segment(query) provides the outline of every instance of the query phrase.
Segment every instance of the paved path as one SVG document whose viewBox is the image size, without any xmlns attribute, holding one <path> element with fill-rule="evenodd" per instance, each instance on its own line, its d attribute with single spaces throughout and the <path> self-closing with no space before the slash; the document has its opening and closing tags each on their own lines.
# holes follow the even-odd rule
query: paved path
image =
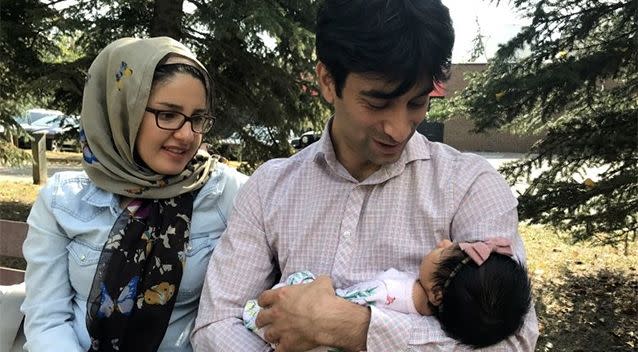
<svg viewBox="0 0 638 352">
<path fill-rule="evenodd" d="M 18 182 L 31 183 L 33 182 L 32 173 L 32 165 L 27 165 L 18 168 L 14 168 L 0 167 L 0 181 L 9 182 Z M 62 171 L 77 170 L 82 170 L 82 167 L 79 165 L 59 164 L 55 163 L 49 163 L 48 166 L 47 173 L 50 178 L 54 173 Z"/>
<path fill-rule="evenodd" d="M 29 164 L 25 167 L 17 168 L 12 168 L 0 167 L 0 181 L 19 182 L 32 183 L 32 167 Z M 520 153 L 479 152 L 473 152 L 483 157 L 496 169 L 506 163 L 524 158 L 526 154 Z M 581 182 L 586 178 L 590 178 L 596 182 L 599 176 L 606 168 L 586 168 L 580 173 L 573 175 L 576 181 Z M 48 171 L 48 175 L 52 176 L 55 172 L 71 170 L 83 170 L 79 164 L 72 165 L 68 164 L 49 163 Z M 511 187 L 512 192 L 516 197 L 523 192 L 528 186 L 527 182 L 521 181 Z M 546 167 L 533 169 L 532 177 L 538 176 Z"/>
<path fill-rule="evenodd" d="M 481 156 L 488 160 L 488 161 L 496 170 L 505 163 L 521 159 L 525 157 L 525 154 L 521 153 L 509 153 L 487 152 L 471 152 Z"/>
<path fill-rule="evenodd" d="M 32 165 L 29 165 L 18 168 L 14 168 L 0 167 L 0 181 L 21 182 L 32 183 Z M 524 157 L 524 154 L 518 153 L 507 153 L 485 152 L 474 152 L 477 154 L 482 156 L 487 159 L 494 168 L 498 169 L 503 164 L 510 161 L 517 160 Z M 80 170 L 82 169 L 80 165 L 74 165 L 53 163 L 49 163 L 48 168 L 48 175 L 51 176 L 56 172 L 72 170 Z"/>
</svg>

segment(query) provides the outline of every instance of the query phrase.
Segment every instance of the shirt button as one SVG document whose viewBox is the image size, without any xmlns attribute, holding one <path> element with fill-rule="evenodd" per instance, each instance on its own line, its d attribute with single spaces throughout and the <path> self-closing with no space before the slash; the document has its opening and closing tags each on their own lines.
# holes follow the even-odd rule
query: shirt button
<svg viewBox="0 0 638 352">
<path fill-rule="evenodd" d="M 351 233 L 350 231 L 345 231 L 343 234 L 343 236 L 347 238 L 348 237 L 352 234 Z"/>
<path fill-rule="evenodd" d="M 80 258 L 80 259 L 83 263 L 86 259 L 86 256 L 85 255 L 81 255 Z"/>
</svg>

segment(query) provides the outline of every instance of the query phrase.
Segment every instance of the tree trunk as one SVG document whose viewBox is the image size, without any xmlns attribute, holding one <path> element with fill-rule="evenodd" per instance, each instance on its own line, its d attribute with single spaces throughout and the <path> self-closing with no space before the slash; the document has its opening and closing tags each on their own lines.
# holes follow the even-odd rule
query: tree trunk
<svg viewBox="0 0 638 352">
<path fill-rule="evenodd" d="M 153 16 L 151 22 L 150 35 L 154 37 L 157 36 L 167 36 L 177 40 L 182 40 L 182 23 L 181 23 L 183 15 L 183 0 L 155 0 L 154 5 Z"/>
</svg>

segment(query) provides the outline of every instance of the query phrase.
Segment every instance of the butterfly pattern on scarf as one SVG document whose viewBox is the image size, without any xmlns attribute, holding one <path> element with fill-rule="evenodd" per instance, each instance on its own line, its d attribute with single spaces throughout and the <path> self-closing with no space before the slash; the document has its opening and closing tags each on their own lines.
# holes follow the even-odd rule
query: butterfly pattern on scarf
<svg viewBox="0 0 638 352">
<path fill-rule="evenodd" d="M 175 285 L 171 284 L 167 282 L 162 282 L 161 284 L 155 285 L 145 291 L 144 296 L 144 301 L 146 304 L 157 305 L 165 305 L 173 296 L 175 292 Z"/>
<path fill-rule="evenodd" d="M 117 89 L 120 90 L 123 88 L 124 83 L 123 79 L 126 77 L 129 77 L 133 75 L 133 71 L 132 68 L 130 68 L 126 62 L 122 61 L 120 67 L 116 73 L 115 76 Z"/>
<path fill-rule="evenodd" d="M 137 287 L 139 280 L 139 276 L 134 276 L 125 287 L 123 287 L 116 301 L 114 301 L 107 291 L 106 285 L 102 282 L 100 287 L 101 293 L 101 297 L 100 306 L 97 312 L 97 317 L 100 318 L 110 317 L 115 311 L 127 316 L 131 314 L 134 304 L 134 298 L 136 297 Z"/>
<path fill-rule="evenodd" d="M 98 160 L 92 152 L 88 144 L 86 136 L 84 129 L 80 129 L 79 133 L 79 137 L 80 143 L 82 149 L 83 159 L 86 163 L 91 164 L 96 163 L 99 161 Z"/>
<path fill-rule="evenodd" d="M 189 241 L 192 206 L 197 191 L 171 198 L 159 200 L 149 199 L 133 199 L 117 219 L 104 246 L 87 303 L 87 327 L 91 341 L 91 351 L 110 352 L 128 350 L 146 352 L 156 351 L 166 331 L 179 288 L 185 262 L 185 255 Z"/>
</svg>

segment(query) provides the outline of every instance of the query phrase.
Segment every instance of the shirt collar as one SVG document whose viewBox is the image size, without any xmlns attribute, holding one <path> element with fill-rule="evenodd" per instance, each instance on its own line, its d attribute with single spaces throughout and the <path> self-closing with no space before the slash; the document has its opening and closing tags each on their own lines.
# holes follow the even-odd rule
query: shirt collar
<svg viewBox="0 0 638 352">
<path fill-rule="evenodd" d="M 96 186 L 92 181 L 87 184 L 87 190 L 83 197 L 82 196 L 82 201 L 92 206 L 99 207 L 107 207 L 111 208 L 111 211 L 116 213 L 119 209 L 118 197 L 114 194 L 106 191 Z"/>
<path fill-rule="evenodd" d="M 332 116 L 326 124 L 314 152 L 314 158 L 315 162 L 322 162 L 334 173 L 354 183 L 367 184 L 376 184 L 384 182 L 389 179 L 400 175 L 408 164 L 417 160 L 427 160 L 431 158 L 430 147 L 430 143 L 425 136 L 421 135 L 419 132 L 415 132 L 408 142 L 399 159 L 395 163 L 384 165 L 361 183 L 349 174 L 349 173 L 337 159 L 332 142 L 330 131 L 334 116 Z"/>
</svg>

